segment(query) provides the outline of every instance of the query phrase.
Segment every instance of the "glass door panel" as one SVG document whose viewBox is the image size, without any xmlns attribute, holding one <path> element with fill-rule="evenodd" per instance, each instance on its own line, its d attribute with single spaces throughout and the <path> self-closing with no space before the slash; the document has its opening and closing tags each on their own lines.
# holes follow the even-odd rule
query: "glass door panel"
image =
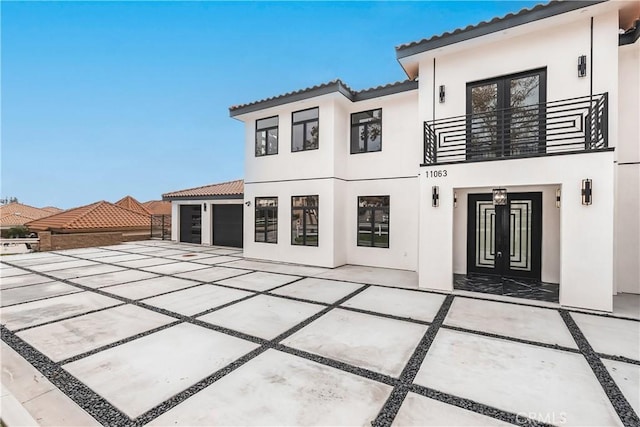
<svg viewBox="0 0 640 427">
<path fill-rule="evenodd" d="M 469 154 L 472 159 L 491 157 L 496 157 L 495 146 L 498 141 L 497 135 L 498 129 L 498 83 L 491 83 L 488 84 L 471 87 L 471 101 L 470 146 L 468 149 Z"/>
<path fill-rule="evenodd" d="M 533 153 L 537 153 L 540 145 L 540 128 L 541 124 L 540 105 L 540 76 L 537 74 L 534 75 L 511 79 L 509 86 L 509 107 L 511 108 L 509 118 L 510 127 L 509 130 L 509 142 L 510 152 L 512 156 Z"/>
</svg>

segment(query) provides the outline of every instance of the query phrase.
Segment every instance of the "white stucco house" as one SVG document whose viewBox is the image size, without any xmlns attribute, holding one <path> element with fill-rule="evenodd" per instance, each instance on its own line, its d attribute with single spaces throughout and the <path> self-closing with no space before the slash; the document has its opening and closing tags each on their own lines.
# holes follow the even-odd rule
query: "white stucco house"
<svg viewBox="0 0 640 427">
<path fill-rule="evenodd" d="M 636 1 L 553 2 L 396 47 L 397 58 L 408 80 L 357 92 L 339 80 L 230 108 L 230 115 L 245 123 L 245 178 L 242 198 L 225 201 L 242 207 L 243 244 L 245 257 L 329 267 L 351 264 L 417 271 L 420 288 L 449 292 L 458 289 L 553 301 L 565 306 L 610 311 L 615 293 L 640 293 L 640 28 L 640 2 Z M 170 194 L 176 219 L 182 204 L 198 204 L 203 215 L 208 204 Z M 201 243 L 216 242 L 215 231 L 203 227 Z M 174 241 L 181 232 L 175 225 Z"/>
</svg>

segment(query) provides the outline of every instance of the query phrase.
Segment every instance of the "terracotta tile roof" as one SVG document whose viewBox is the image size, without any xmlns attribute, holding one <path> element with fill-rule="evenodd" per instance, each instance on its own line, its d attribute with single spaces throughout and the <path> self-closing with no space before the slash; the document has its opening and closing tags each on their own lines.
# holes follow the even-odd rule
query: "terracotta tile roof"
<svg viewBox="0 0 640 427">
<path fill-rule="evenodd" d="M 153 200 L 142 203 L 142 205 L 150 211 L 154 215 L 171 215 L 171 201 Z"/>
<path fill-rule="evenodd" d="M 15 202 L 0 206 L 0 220 L 3 227 L 22 225 L 29 221 L 45 217 L 52 215 L 52 212 L 42 209 L 16 202 Z"/>
<path fill-rule="evenodd" d="M 30 230 L 39 231 L 46 231 L 46 230 L 71 232 L 76 231 L 100 231 L 119 230 L 148 229 L 150 225 L 150 219 L 149 215 L 144 215 L 105 201 L 100 201 L 92 204 L 71 209 L 43 218 L 26 223 Z"/>
<path fill-rule="evenodd" d="M 0 217 L 0 227 L 10 227 L 21 226 L 28 222 L 33 220 L 33 218 L 26 217 L 17 213 L 11 213 Z"/>
<path fill-rule="evenodd" d="M 126 209 L 139 213 L 146 215 L 150 215 L 151 213 L 149 210 L 134 198 L 128 195 L 116 202 L 115 204 Z"/>
<path fill-rule="evenodd" d="M 244 189 L 244 180 L 234 180 L 236 181 L 231 181 L 182 190 L 163 194 L 162 196 L 164 200 L 181 199 L 196 198 L 211 197 L 238 196 L 242 196 Z"/>
<path fill-rule="evenodd" d="M 63 211 L 63 209 L 52 206 L 46 206 L 48 207 L 44 207 L 40 209 L 45 210 L 51 213 L 58 213 Z"/>
</svg>

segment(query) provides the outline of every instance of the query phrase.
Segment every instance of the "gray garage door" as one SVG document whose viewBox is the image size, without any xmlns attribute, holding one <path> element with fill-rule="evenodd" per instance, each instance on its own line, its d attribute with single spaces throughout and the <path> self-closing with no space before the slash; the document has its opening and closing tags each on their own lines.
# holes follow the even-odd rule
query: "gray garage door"
<svg viewBox="0 0 640 427">
<path fill-rule="evenodd" d="M 180 205 L 180 242 L 194 243 L 201 244 L 201 205 Z"/>
<path fill-rule="evenodd" d="M 243 243 L 243 204 L 236 205 L 213 205 L 213 244 L 223 246 L 242 247 Z"/>
</svg>

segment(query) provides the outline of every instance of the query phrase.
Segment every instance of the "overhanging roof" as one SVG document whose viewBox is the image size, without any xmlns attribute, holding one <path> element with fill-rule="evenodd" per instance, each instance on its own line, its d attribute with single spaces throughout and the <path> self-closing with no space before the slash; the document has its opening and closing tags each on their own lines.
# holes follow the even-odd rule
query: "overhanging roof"
<svg viewBox="0 0 640 427">
<path fill-rule="evenodd" d="M 425 39 L 396 46 L 396 52 L 397 60 L 424 52 L 507 29 L 578 9 L 605 2 L 608 0 L 585 0 L 583 1 L 552 1 L 548 3 L 537 5 L 530 9 L 525 8 L 516 13 L 510 13 L 502 17 L 496 17 L 488 21 L 483 21 L 477 24 L 461 28 Z"/>
<path fill-rule="evenodd" d="M 340 93 L 352 102 L 356 102 L 411 90 L 417 89 L 418 85 L 417 81 L 408 80 L 392 83 L 358 91 L 353 90 L 339 79 L 318 85 L 272 97 L 249 103 L 230 107 L 230 116 L 233 117 L 244 114 L 297 101 L 303 100 L 331 93 Z"/>
</svg>

